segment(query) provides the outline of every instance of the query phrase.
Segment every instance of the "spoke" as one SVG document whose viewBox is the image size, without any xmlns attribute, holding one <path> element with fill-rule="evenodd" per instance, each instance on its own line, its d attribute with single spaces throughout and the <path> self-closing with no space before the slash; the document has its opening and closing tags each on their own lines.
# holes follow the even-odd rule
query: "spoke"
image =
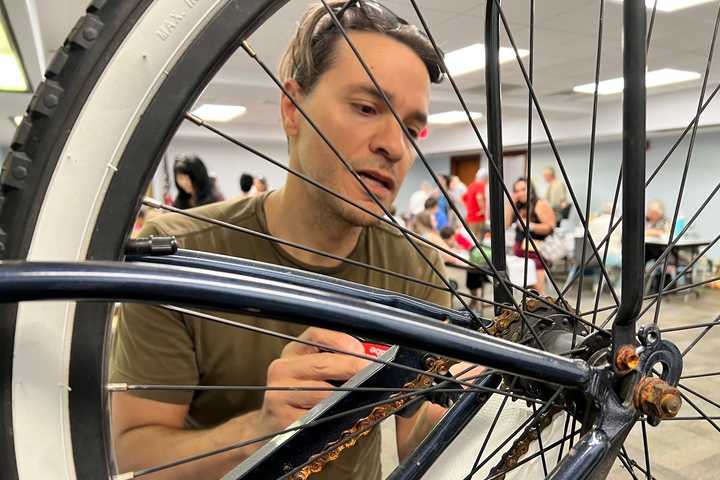
<svg viewBox="0 0 720 480">
<path fill-rule="evenodd" d="M 356 202 L 325 186 L 304 174 L 287 166 L 252 147 L 229 135 L 204 121 L 200 118 L 190 113 L 186 112 L 185 117 L 197 125 L 210 131 L 253 154 L 265 160 L 290 174 L 299 178 L 330 195 L 360 210 L 364 213 L 393 228 L 412 237 L 417 240 L 440 251 L 445 254 L 450 256 L 457 260 L 462 262 L 470 268 L 476 269 L 490 276 L 494 276 L 493 272 L 478 265 L 452 251 L 425 238 L 409 229 L 398 224 L 383 216 L 379 215 Z"/>
<path fill-rule="evenodd" d="M 363 181 L 334 145 L 287 90 L 284 86 L 245 40 L 241 45 L 248 54 L 268 75 L 308 123 L 333 153 L 343 166 L 354 178 L 372 200 L 393 223 L 397 225 L 397 220 Z M 445 285 L 453 295 L 469 313 L 475 322 L 488 333 L 487 329 L 457 290 L 429 258 L 403 229 L 399 229 L 404 237 L 433 272 Z M 322 2 L 331 17 L 348 41 L 349 39 L 343 29 L 334 13 L 324 0 Z M 394 114 L 407 138 L 412 138 L 407 129 L 400 121 L 398 115 Z M 349 45 L 355 52 L 359 56 L 353 45 Z"/>
<path fill-rule="evenodd" d="M 661 294 L 664 294 L 670 287 L 678 282 L 680 278 L 691 272 L 694 265 L 720 240 L 720 234 L 718 234 L 697 256 L 692 259 L 690 263 L 681 270 L 666 286 L 662 287 Z M 657 302 L 660 297 L 658 296 L 643 309 L 639 315 L 641 317 Z"/>
<path fill-rule="evenodd" d="M 626 450 L 624 444 L 621 448 L 621 452 L 618 455 L 618 457 L 626 468 L 634 480 L 638 480 L 634 472 L 632 463 Z"/>
<path fill-rule="evenodd" d="M 619 170 L 615 193 L 608 226 L 608 238 L 610 237 L 612 230 L 612 226 L 617 209 L 622 182 L 622 166 Z M 603 284 L 603 277 L 600 277 L 598 281 L 598 288 L 595 297 L 594 308 L 592 320 L 592 324 L 595 325 L 597 321 L 598 308 Z M 603 261 L 602 259 L 603 265 L 606 265 L 610 244 L 609 241 L 604 244 Z M 582 261 L 583 269 L 585 264 L 584 258 Z"/>
<path fill-rule="evenodd" d="M 699 421 L 716 420 L 720 420 L 720 416 L 688 417 L 684 416 L 686 417 L 676 417 L 662 420 L 664 421 L 662 422 L 669 421 Z"/>
<path fill-rule="evenodd" d="M 699 113 L 695 115 L 691 121 L 679 136 L 673 145 L 665 155 L 663 159 L 653 171 L 646 181 L 645 186 L 647 188 L 669 160 L 674 152 L 688 133 L 699 120 L 700 116 L 709 105 L 720 90 L 720 83 L 713 90 L 704 103 Z M 598 248 L 606 245 L 610 238 L 612 233 L 617 229 L 622 222 L 623 219 L 622 214 L 615 223 L 613 223 L 611 228 L 604 238 L 598 244 Z M 576 272 L 567 282 L 564 292 L 579 278 L 579 272 Z M 581 265 L 584 269 L 585 262 Z"/>
<path fill-rule="evenodd" d="M 430 175 L 433 179 L 452 210 L 464 227 L 470 234 L 476 246 L 486 262 L 496 275 L 501 285 L 516 308 L 523 322 L 530 332 L 540 348 L 546 350 L 534 327 L 528 321 L 517 302 L 512 296 L 512 292 L 493 264 L 489 261 L 478 240 L 472 233 L 466 221 L 460 213 L 447 191 L 440 182 L 436 174 L 419 148 L 416 141 L 407 129 L 396 110 L 379 84 L 371 70 L 361 56 L 334 12 L 328 5 L 326 0 L 320 0 L 336 27 L 360 64 L 385 104 L 394 117 L 406 137 L 411 144 Z M 445 67 L 442 56 L 438 55 L 443 67 Z M 437 53 L 437 46 L 431 38 L 433 45 Z M 425 27 L 424 18 L 419 15 Z M 415 4 L 416 12 L 420 12 Z M 466 304 L 462 303 L 468 308 Z"/>
<path fill-rule="evenodd" d="M 143 204 L 149 207 L 160 209 L 186 216 L 198 220 L 214 224 L 260 238 L 309 252 L 321 256 L 344 262 L 421 285 L 440 290 L 449 291 L 445 287 L 410 276 L 371 265 L 345 257 L 339 256 L 266 234 L 208 217 L 160 203 L 152 198 L 146 197 Z M 600 329 L 584 319 L 577 314 L 550 302 L 543 297 L 529 290 L 527 295 L 546 305 L 572 317 L 593 330 Z M 461 292 L 457 292 L 460 296 L 518 312 L 518 313 L 537 318 L 545 318 L 531 312 L 521 312 L 515 307 L 503 304 Z M 489 319 L 478 317 L 488 323 Z M 522 287 L 511 284 L 515 288 L 521 289 Z"/>
<path fill-rule="evenodd" d="M 528 221 L 532 216 L 533 208 L 531 183 L 532 179 L 532 129 L 533 109 L 531 96 L 528 93 L 527 141 L 527 167 L 525 180 L 527 188 L 527 215 Z M 535 19 L 535 0 L 530 0 L 530 13 L 529 52 L 529 68 L 530 82 L 532 83 L 534 79 L 534 41 Z M 527 289 L 529 254 L 529 248 L 524 248 L 524 255 L 523 278 L 523 288 Z M 525 304 L 527 298 L 523 293 L 522 303 Z M 543 462 L 545 460 L 543 455 Z"/>
<path fill-rule="evenodd" d="M 687 179 L 687 176 L 694 147 L 699 121 L 693 127 L 688 148 L 687 154 L 673 216 L 670 229 L 670 233 L 671 239 L 676 227 Z M 710 46 L 699 100 L 698 101 L 697 111 L 699 112 L 704 100 L 711 68 L 720 21 L 720 5 L 719 7 L 716 16 L 713 34 Z M 669 254 L 665 258 L 661 272 L 660 281 L 660 286 L 663 283 L 668 266 Z M 658 297 L 654 318 L 654 324 L 658 323 L 659 316 L 662 303 L 662 297 Z"/>
<path fill-rule="evenodd" d="M 641 426 L 643 441 L 644 456 L 646 469 L 645 471 L 647 480 L 652 478 L 650 466 L 649 453 L 649 447 L 646 429 L 646 422 L 640 422 Z"/>
<path fill-rule="evenodd" d="M 495 428 L 500 416 L 504 410 L 508 399 L 508 397 L 504 397 L 500 405 L 484 439 L 483 442 L 469 473 L 471 478 L 487 446 L 491 436 Z M 510 386 L 508 390 L 512 390 L 517 381 L 517 377 L 514 377 Z"/>
<path fill-rule="evenodd" d="M 678 327 L 672 327 L 658 330 L 662 333 L 674 332 L 707 327 L 711 327 L 720 324 L 720 318 L 711 322 L 707 322 L 696 324 L 689 325 Z"/>
<path fill-rule="evenodd" d="M 583 214 L 564 165 L 561 159 L 555 142 L 549 128 L 546 118 L 540 105 L 537 96 L 529 79 L 527 71 L 519 54 L 517 46 L 499 0 L 493 0 L 496 5 L 504 28 L 515 54 L 516 59 L 524 78 L 526 84 L 533 100 L 534 105 L 559 168 L 561 172 L 579 219 L 583 227 L 587 229 L 587 221 Z M 609 290 L 617 304 L 621 303 L 610 281 L 609 276 L 603 264 L 602 266 L 600 255 L 593 239 L 589 237 L 589 243 L 594 255 L 597 259 L 602 274 L 608 283 Z"/>
<path fill-rule="evenodd" d="M 718 408 L 720 408 L 720 404 L 712 400 L 700 393 L 682 384 L 678 384 L 678 388 L 685 390 L 701 399 L 710 404 Z"/>
<path fill-rule="evenodd" d="M 310 463 L 312 458 L 316 455 L 319 456 L 332 451 L 344 443 L 352 439 L 357 439 L 371 430 L 380 423 L 386 419 L 381 417 L 381 419 L 370 422 L 365 427 L 361 428 L 349 435 L 345 438 L 334 442 L 324 449 L 311 457 L 307 462 L 290 471 L 278 478 L 278 480 L 288 479 L 296 473 L 303 469 L 306 465 Z M 422 400 L 421 398 L 415 398 L 402 407 L 390 409 L 390 415 L 392 415 L 407 407 L 415 404 Z"/>
<path fill-rule="evenodd" d="M 488 477 L 484 480 L 493 480 L 497 478 L 501 478 L 508 473 L 516 469 L 534 459 L 546 453 L 555 448 L 562 442 L 568 441 L 570 437 L 582 433 L 581 430 L 578 429 L 566 437 L 560 439 L 547 446 L 545 449 L 540 449 L 539 451 L 532 454 L 526 457 L 522 460 L 518 462 L 512 467 Z"/>
<path fill-rule="evenodd" d="M 595 87 L 593 95 L 593 101 L 590 148 L 587 190 L 585 216 L 586 220 L 590 218 L 590 212 L 592 193 L 592 186 L 596 140 L 596 134 L 598 106 L 600 70 L 602 54 L 602 43 L 604 16 L 604 0 L 600 0 L 600 4 L 595 72 Z M 584 268 L 580 272 L 580 277 L 576 302 L 576 310 L 580 311 L 582 291 L 583 290 Z M 583 262 L 586 256 L 586 250 L 589 234 L 589 221 L 584 227 L 584 231 L 581 256 L 580 257 Z M 573 329 L 573 334 L 570 348 L 574 348 L 576 343 L 576 329 Z M 607 246 L 602 260 L 598 259 L 600 263 L 604 264 L 607 251 Z M 598 285 L 598 297 L 601 290 L 601 282 Z"/>
<path fill-rule="evenodd" d="M 521 432 L 532 423 L 534 427 L 540 415 L 544 414 L 554 403 L 556 399 L 560 396 L 564 389 L 563 387 L 559 387 L 546 403 L 541 408 L 537 413 L 529 417 L 507 437 L 501 444 L 486 457 L 485 460 L 478 464 L 463 480 L 471 480 L 474 474 L 499 452 L 504 449 L 506 445 L 510 443 L 517 434 Z"/>
<path fill-rule="evenodd" d="M 418 393 L 410 393 L 401 395 L 385 400 L 368 404 L 300 425 L 273 432 L 250 440 L 239 442 L 220 448 L 200 454 L 190 456 L 171 462 L 157 466 L 143 469 L 133 472 L 128 472 L 122 475 L 132 474 L 132 476 L 121 478 L 136 478 L 148 475 L 207 458 L 269 440 L 279 435 L 324 424 L 355 413 L 362 412 L 373 407 L 391 404 L 398 400 L 416 397 L 406 404 L 405 407 L 422 400 L 422 397 L 417 397 Z M 431 386 L 425 392 L 435 390 Z M 391 410 L 393 414 L 402 409 Z"/>
<path fill-rule="evenodd" d="M 651 39 L 654 28 L 658 0 L 655 0 L 654 2 L 650 20 L 647 34 L 646 49 L 646 54 L 650 51 Z"/>
<path fill-rule="evenodd" d="M 709 325 L 700 333 L 682 353 L 682 356 L 685 357 L 699 342 L 706 334 L 710 332 L 710 330 L 716 326 L 717 325 Z"/>
<path fill-rule="evenodd" d="M 570 419 L 571 415 L 567 412 L 566 411 L 565 425 L 564 423 L 563 433 L 563 437 L 566 437 L 568 434 L 569 425 L 570 423 Z M 560 446 L 560 448 L 558 454 L 557 463 L 558 461 L 559 463 L 562 458 L 565 442 L 563 441 Z"/>
<path fill-rule="evenodd" d="M 294 391 L 298 392 L 313 391 L 348 392 L 386 392 L 390 393 L 407 392 L 417 392 L 419 389 L 411 388 L 356 387 L 305 387 L 277 386 L 273 387 L 253 385 L 172 385 L 150 384 L 125 384 L 111 383 L 106 385 L 106 390 L 115 392 L 122 391 Z M 467 392 L 472 390 L 468 387 L 461 388 L 446 388 L 438 389 L 437 392 Z M 487 375 L 484 371 L 482 375 Z M 480 392 L 483 390 L 476 390 Z"/>
<path fill-rule="evenodd" d="M 466 387 L 470 390 L 495 393 L 538 403 L 538 400 L 502 390 L 479 386 L 468 381 L 439 374 L 385 360 L 369 355 L 346 351 L 315 342 L 252 325 L 245 324 L 206 313 L 171 305 L 160 305 L 161 308 L 178 313 L 189 315 L 224 325 L 230 326 L 257 333 L 318 348 L 319 350 L 351 356 L 390 367 L 396 368 L 431 377 L 441 381 L 448 381 Z"/>
<path fill-rule="evenodd" d="M 708 373 L 696 374 L 685 375 L 680 377 L 680 380 L 698 378 L 702 378 L 714 376 L 720 376 L 720 372 L 712 372 Z"/>
<path fill-rule="evenodd" d="M 423 16 L 414 0 L 410 0 L 427 36 L 430 41 L 459 102 L 468 119 L 469 123 L 472 128 L 491 167 L 498 176 L 502 177 L 501 170 L 490 152 L 454 79 L 444 62 L 443 56 Z M 528 237 L 528 227 L 522 219 L 518 210 L 512 199 L 512 195 L 505 184 L 501 181 L 500 185 L 505 196 L 509 201 L 509 205 L 518 219 L 521 229 Z M 544 270 L 548 275 L 548 279 L 558 294 L 559 301 L 566 307 L 568 306 L 563 294 L 555 281 L 545 260 L 540 256 L 540 261 Z M 458 211 L 454 207 L 453 210 L 459 218 L 463 226 L 467 230 L 486 263 L 495 269 L 467 224 Z M 449 202 L 449 197 L 437 180 L 433 171 L 415 144 L 414 140 L 410 139 L 414 146 L 420 159 L 431 174 Z M 515 303 L 511 293 L 505 286 L 506 280 L 496 277 L 505 290 L 511 300 Z M 535 250 L 539 251 L 534 240 L 529 238 L 530 243 Z M 522 289 L 524 296 L 528 289 Z"/>
<path fill-rule="evenodd" d="M 638 464 L 635 460 L 630 458 L 626 453 L 625 456 L 626 461 L 628 461 L 630 465 L 640 471 L 647 479 L 648 474 L 647 470 L 643 469 L 641 465 Z M 654 477 L 649 477 L 653 480 L 656 480 L 656 477 L 652 476 Z M 644 422 L 644 418 L 642 421 Z"/>
<path fill-rule="evenodd" d="M 708 279 L 681 287 L 674 288 L 663 293 L 646 295 L 642 300 L 651 300 L 656 298 L 661 295 L 667 295 L 693 289 L 701 286 L 720 281 L 720 276 L 716 276 Z M 596 311 L 599 312 L 611 310 L 614 310 L 613 315 L 617 310 L 617 306 L 613 305 L 610 305 L 601 307 L 596 310 L 587 311 L 580 314 L 580 316 L 586 316 L 592 314 Z M 603 328 L 607 323 L 607 319 L 599 328 Z"/>
<path fill-rule="evenodd" d="M 716 430 L 720 433 L 720 427 L 714 420 L 714 419 L 705 414 L 706 413 L 702 410 L 683 393 L 679 392 L 683 400 L 689 404 L 696 412 Z"/>
<path fill-rule="evenodd" d="M 538 428 L 538 440 L 537 438 L 540 454 L 541 452 L 541 459 L 543 468 L 544 476 L 547 477 L 548 475 L 548 469 L 546 457 L 544 451 L 542 440 L 542 431 Z M 532 404 L 533 414 L 537 416 L 537 408 L 535 404 Z"/>
</svg>

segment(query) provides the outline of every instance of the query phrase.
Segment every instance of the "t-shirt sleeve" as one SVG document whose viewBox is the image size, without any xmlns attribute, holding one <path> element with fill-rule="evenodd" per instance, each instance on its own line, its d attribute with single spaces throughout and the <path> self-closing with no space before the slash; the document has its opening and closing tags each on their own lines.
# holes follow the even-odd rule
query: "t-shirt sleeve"
<svg viewBox="0 0 720 480">
<path fill-rule="evenodd" d="M 198 385 L 199 375 L 195 354 L 193 338 L 182 317 L 178 314 L 155 306 L 140 304 L 124 304 L 120 307 L 113 342 L 110 367 L 110 382 L 117 383 L 161 385 Z M 137 391 L 131 392 L 141 397 L 166 402 L 180 404 L 189 404 L 192 398 L 192 391 L 158 391 Z"/>
<path fill-rule="evenodd" d="M 117 383 L 163 385 L 198 385 L 199 377 L 192 332 L 181 315 L 152 305 L 127 303 L 119 308 L 112 344 L 110 363 L 110 382 Z M 159 401 L 180 404 L 189 404 L 192 398 L 192 392 L 152 390 L 153 391 L 133 391 L 135 395 Z M 159 235 L 165 234 L 152 223 L 147 223 L 138 236 Z"/>
</svg>

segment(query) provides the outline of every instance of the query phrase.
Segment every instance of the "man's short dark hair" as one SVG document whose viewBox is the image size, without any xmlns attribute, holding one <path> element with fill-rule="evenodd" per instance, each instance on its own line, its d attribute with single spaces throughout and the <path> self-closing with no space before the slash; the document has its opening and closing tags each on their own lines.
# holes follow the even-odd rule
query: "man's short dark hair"
<svg viewBox="0 0 720 480">
<path fill-rule="evenodd" d="M 244 193 L 248 193 L 251 189 L 253 185 L 254 181 L 254 177 L 250 174 L 244 172 L 240 177 L 239 182 L 241 191 Z"/>
<path fill-rule="evenodd" d="M 336 58 L 336 45 L 339 40 L 345 41 L 323 4 L 317 4 L 309 9 L 303 17 L 280 63 L 279 76 L 282 81 L 294 79 L 306 93 L 310 93 L 321 75 L 331 68 Z M 398 16 L 386 7 L 373 0 L 330 1 L 328 3 L 346 32 L 356 31 L 373 32 L 387 35 L 412 49 L 425 64 L 431 81 L 437 84 L 443 80 L 442 64 L 432 44 L 425 33 Z"/>
</svg>

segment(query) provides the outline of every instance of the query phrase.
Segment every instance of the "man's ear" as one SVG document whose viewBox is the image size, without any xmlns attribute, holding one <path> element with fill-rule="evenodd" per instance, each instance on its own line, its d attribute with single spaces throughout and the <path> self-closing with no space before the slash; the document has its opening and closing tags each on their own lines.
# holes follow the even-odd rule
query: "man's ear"
<svg viewBox="0 0 720 480">
<path fill-rule="evenodd" d="M 280 108 L 283 126 L 285 132 L 288 137 L 293 137 L 297 135 L 302 115 L 293 103 L 287 96 L 283 94 L 280 103 Z M 296 80 L 291 79 L 286 81 L 284 84 L 285 89 L 298 104 L 302 105 L 303 97 L 302 89 Z"/>
</svg>

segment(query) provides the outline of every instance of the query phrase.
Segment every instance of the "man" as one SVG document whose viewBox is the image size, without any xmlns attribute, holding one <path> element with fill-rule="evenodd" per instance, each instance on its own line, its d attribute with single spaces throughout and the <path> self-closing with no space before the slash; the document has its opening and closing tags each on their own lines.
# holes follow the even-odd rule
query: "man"
<svg viewBox="0 0 720 480">
<path fill-rule="evenodd" d="M 466 220 L 472 232 L 479 241 L 482 242 L 486 227 L 487 216 L 486 213 L 486 192 L 488 173 L 487 169 L 481 168 L 476 173 L 475 180 L 469 184 L 465 193 L 462 198 L 467 211 Z"/>
<path fill-rule="evenodd" d="M 367 364 L 354 357 L 329 353 L 295 342 L 291 343 L 151 307 L 132 305 L 123 308 L 114 343 L 110 377 L 113 382 L 160 384 L 244 385 L 330 387 L 330 382 L 347 380 Z M 322 6 L 307 11 L 281 63 L 280 76 L 288 92 L 311 117 L 385 207 L 390 207 L 415 156 L 412 146 Z M 273 433 L 287 427 L 330 393 L 325 391 L 273 392 L 171 391 L 113 394 L 113 432 L 118 462 L 123 472 L 161 464 Z M 376 265 L 438 285 L 439 281 L 399 233 L 352 206 L 291 175 L 281 189 L 255 197 L 232 200 L 194 210 L 198 213 L 331 253 Z M 442 78 L 428 39 L 387 10 L 367 0 L 347 8 L 340 19 L 410 133 L 416 136 L 426 125 L 430 85 Z M 144 227 L 143 235 L 174 235 L 183 248 L 205 250 L 328 274 L 347 280 L 390 289 L 447 306 L 450 298 L 444 291 L 400 279 L 174 214 L 166 214 Z M 280 108 L 283 127 L 288 140 L 290 166 L 379 215 L 383 213 L 340 162 L 288 98 L 283 96 Z M 376 429 L 312 479 L 379 479 L 379 433 Z M 151 478 L 219 478 L 262 445 L 258 443 L 166 470 Z M 224 316 L 351 352 L 364 352 L 361 342 L 346 334 L 246 316 Z M 406 455 L 432 427 L 440 409 L 425 405 L 413 419 L 397 419 L 399 455 Z M 444 268 L 436 250 L 421 246 L 437 268 Z"/>
<path fill-rule="evenodd" d="M 566 219 L 569 213 L 570 205 L 567 199 L 567 192 L 564 183 L 557 179 L 555 175 L 555 171 L 553 167 L 546 167 L 543 172 L 543 177 L 548 185 L 545 194 L 545 199 L 550 205 L 554 212 L 558 225 L 562 219 Z"/>
</svg>

